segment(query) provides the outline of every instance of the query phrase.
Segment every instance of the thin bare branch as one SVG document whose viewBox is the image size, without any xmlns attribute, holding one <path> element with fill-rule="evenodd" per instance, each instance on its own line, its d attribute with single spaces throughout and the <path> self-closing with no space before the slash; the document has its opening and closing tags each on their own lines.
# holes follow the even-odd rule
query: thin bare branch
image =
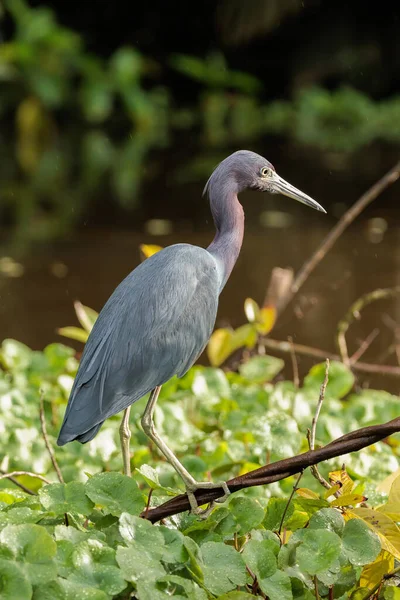
<svg viewBox="0 0 400 600">
<path fill-rule="evenodd" d="M 326 359 L 326 366 L 324 380 L 321 386 L 320 391 L 319 397 L 316 409 L 315 415 L 312 420 L 312 424 L 311 429 L 307 431 L 307 438 L 309 445 L 310 450 L 314 450 L 315 448 L 316 429 L 319 416 L 320 412 L 325 396 L 326 388 L 328 383 L 329 377 L 329 370 L 330 364 L 329 359 Z M 311 472 L 315 479 L 317 479 L 320 484 L 327 489 L 330 489 L 330 484 L 326 480 L 320 473 L 316 465 L 312 465 L 310 468 Z"/>
<path fill-rule="evenodd" d="M 16 477 L 21 476 L 28 476 L 39 479 L 40 480 L 47 484 L 49 484 L 52 482 L 42 476 L 41 475 L 26 471 L 13 471 L 13 472 L 1 474 L 0 476 L 0 480 L 8 478 L 12 480 Z"/>
<path fill-rule="evenodd" d="M 392 421 L 379 425 L 370 426 L 351 432 L 320 448 L 266 465 L 255 470 L 227 481 L 228 487 L 232 493 L 245 488 L 261 485 L 266 485 L 284 479 L 309 467 L 318 463 L 353 452 L 374 444 L 391 435 L 400 432 L 400 416 Z M 150 521 L 155 522 L 172 515 L 180 513 L 190 509 L 189 501 L 185 493 L 176 497 L 159 506 L 148 511 L 147 517 Z M 221 488 L 207 490 L 198 490 L 195 495 L 199 505 L 207 504 L 224 494 Z"/>
<path fill-rule="evenodd" d="M 358 362 L 356 363 L 351 363 L 350 368 L 355 371 L 373 374 L 385 375 L 400 378 L 400 367 L 395 366 Z M 294 343 L 293 346 L 294 351 L 298 354 L 321 360 L 325 360 L 327 358 L 334 361 L 341 361 L 341 357 L 337 354 L 329 352 L 312 347 Z M 263 338 L 262 342 L 265 347 L 272 350 L 286 354 L 290 354 L 291 348 L 289 342 L 267 338 Z"/>
<path fill-rule="evenodd" d="M 26 493 L 30 495 L 38 495 L 34 491 L 27 487 L 16 479 L 15 477 L 11 476 L 4 471 L 0 469 L 0 474 L 8 475 L 8 479 L 11 481 Z"/>
<path fill-rule="evenodd" d="M 281 304 L 280 309 L 282 312 L 289 303 L 298 292 L 313 271 L 323 259 L 343 233 L 349 226 L 371 202 L 375 200 L 385 189 L 397 181 L 400 176 L 400 160 L 394 167 L 379 180 L 357 200 L 355 204 L 349 209 L 346 212 L 332 229 L 315 252 L 304 264 L 296 276 L 286 297 L 285 302 Z"/>
<path fill-rule="evenodd" d="M 294 495 L 298 488 L 298 485 L 303 475 L 304 471 L 300 471 L 295 483 L 293 486 L 292 491 L 290 495 L 282 515 L 278 532 L 279 536 L 280 536 L 286 515 Z"/>
<path fill-rule="evenodd" d="M 371 331 L 369 335 L 363 341 L 356 352 L 349 358 L 350 364 L 355 363 L 359 360 L 368 349 L 372 343 L 380 333 L 379 329 L 375 327 L 375 329 Z"/>
<path fill-rule="evenodd" d="M 390 298 L 400 293 L 400 286 L 395 286 L 397 287 L 389 288 L 377 289 L 362 296 L 353 303 L 344 317 L 338 324 L 337 341 L 342 360 L 349 367 L 351 362 L 349 358 L 346 338 L 346 334 L 350 326 L 354 320 L 360 318 L 360 314 L 363 309 L 370 304 L 379 300 Z"/>
<path fill-rule="evenodd" d="M 45 442 L 46 447 L 60 483 L 65 483 L 60 469 L 53 450 L 49 441 L 48 437 L 46 424 L 45 417 L 43 396 L 41 394 L 40 399 L 40 418 L 42 434 Z"/>
</svg>

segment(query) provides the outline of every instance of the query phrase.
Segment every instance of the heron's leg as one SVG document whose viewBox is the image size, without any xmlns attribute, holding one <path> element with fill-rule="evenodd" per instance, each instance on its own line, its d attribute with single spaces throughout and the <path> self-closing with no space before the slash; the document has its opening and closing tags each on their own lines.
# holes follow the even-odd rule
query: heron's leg
<svg viewBox="0 0 400 600">
<path fill-rule="evenodd" d="M 130 413 L 131 407 L 129 406 L 124 412 L 120 427 L 120 438 L 122 454 L 123 458 L 124 474 L 130 477 L 131 476 L 130 457 L 130 447 L 129 449 L 131 434 L 129 423 Z"/>
<path fill-rule="evenodd" d="M 215 483 L 211 482 L 197 482 L 181 463 L 172 451 L 162 439 L 157 432 L 154 425 L 153 417 L 156 404 L 162 386 L 158 386 L 152 391 L 141 420 L 143 429 L 147 436 L 151 439 L 173 467 L 182 479 L 185 485 L 192 511 L 196 514 L 208 514 L 211 507 L 205 511 L 200 510 L 194 493 L 198 489 L 213 489 L 222 487 L 225 493 L 223 497 L 217 500 L 222 503 L 229 496 L 230 492 L 226 482 Z"/>
</svg>

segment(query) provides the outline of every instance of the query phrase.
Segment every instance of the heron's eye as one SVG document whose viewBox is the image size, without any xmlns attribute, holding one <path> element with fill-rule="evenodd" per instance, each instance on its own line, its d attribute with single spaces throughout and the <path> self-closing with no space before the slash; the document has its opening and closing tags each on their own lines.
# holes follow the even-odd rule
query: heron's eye
<svg viewBox="0 0 400 600">
<path fill-rule="evenodd" d="M 265 167 L 261 169 L 260 174 L 261 176 L 265 178 L 266 177 L 270 177 L 274 174 L 273 173 L 272 169 L 268 168 L 269 167 Z"/>
</svg>

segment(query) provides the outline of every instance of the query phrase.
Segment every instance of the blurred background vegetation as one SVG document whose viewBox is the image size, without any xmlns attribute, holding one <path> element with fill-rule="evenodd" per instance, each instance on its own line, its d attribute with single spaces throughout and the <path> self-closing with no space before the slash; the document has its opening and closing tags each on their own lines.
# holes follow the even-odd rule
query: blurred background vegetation
<svg viewBox="0 0 400 600">
<path fill-rule="evenodd" d="M 246 202 L 247 240 L 238 270 L 250 296 L 261 299 L 270 269 L 277 264 L 298 266 L 325 233 L 327 227 L 396 160 L 400 143 L 399 26 L 400 9 L 383 0 L 378 10 L 366 10 L 362 0 L 330 2 L 326 0 L 207 0 L 194 6 L 177 0 L 135 4 L 121 0 L 73 1 L 0 0 L 0 236 L 0 323 L 5 336 L 16 337 L 36 347 L 51 341 L 56 327 L 68 321 L 73 313 L 72 301 L 78 297 L 98 310 L 117 282 L 139 261 L 136 246 L 143 241 L 167 244 L 180 240 L 206 245 L 213 233 L 207 204 L 201 197 L 202 186 L 215 164 L 230 152 L 244 146 L 266 155 L 286 177 L 326 206 L 330 216 L 322 223 L 316 216 L 277 197 Z M 342 294 L 343 304 L 337 303 L 338 319 L 354 297 L 374 286 L 397 283 L 398 254 L 392 252 L 398 193 L 391 191 L 366 215 L 363 227 L 333 258 L 333 277 L 352 281 L 352 287 Z M 243 302 L 242 281 L 233 279 L 222 315 L 240 322 Z M 326 302 L 322 312 L 314 307 L 313 318 L 321 319 L 332 309 L 329 305 L 333 282 L 319 281 L 319 292 Z M 378 274 L 372 284 L 362 266 L 378 254 L 387 267 L 374 263 Z M 46 314 L 46 320 L 33 323 L 28 314 Z M 286 230 L 288 247 L 280 245 L 282 228 Z M 259 236 L 267 231 L 269 238 L 261 247 Z M 304 224 L 315 226 L 313 233 L 300 230 Z M 366 252 L 360 250 L 367 241 L 373 244 Z M 322 334 L 312 341 L 324 345 Z M 305 314 L 311 303 L 298 309 Z M 100 269 L 102 282 L 95 282 Z"/>
</svg>

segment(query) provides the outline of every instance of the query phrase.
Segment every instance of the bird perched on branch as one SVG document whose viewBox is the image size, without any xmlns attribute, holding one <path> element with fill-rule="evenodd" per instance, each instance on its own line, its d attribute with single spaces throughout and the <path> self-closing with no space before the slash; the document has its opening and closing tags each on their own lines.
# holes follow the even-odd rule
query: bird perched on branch
<svg viewBox="0 0 400 600">
<path fill-rule="evenodd" d="M 125 474 L 130 475 L 129 430 L 130 406 L 145 395 L 150 394 L 142 419 L 143 430 L 163 454 L 183 480 L 192 509 L 196 513 L 201 513 L 196 501 L 195 491 L 201 488 L 221 487 L 224 491 L 223 501 L 229 493 L 226 483 L 197 482 L 185 468 L 156 431 L 153 420 L 154 411 L 161 386 L 175 375 L 182 377 L 195 362 L 205 348 L 215 324 L 219 296 L 229 277 L 240 252 L 244 233 L 244 213 L 237 194 L 247 189 L 286 195 L 319 211 L 326 212 L 318 203 L 280 177 L 270 162 L 254 152 L 242 150 L 231 154 L 216 167 L 205 187 L 216 229 L 215 237 L 207 249 L 183 243 L 167 247 L 146 260 L 130 273 L 115 290 L 101 311 L 86 344 L 68 403 L 57 443 L 61 446 L 74 440 L 86 443 L 94 438 L 105 420 L 124 410 L 120 433 Z"/>
</svg>

